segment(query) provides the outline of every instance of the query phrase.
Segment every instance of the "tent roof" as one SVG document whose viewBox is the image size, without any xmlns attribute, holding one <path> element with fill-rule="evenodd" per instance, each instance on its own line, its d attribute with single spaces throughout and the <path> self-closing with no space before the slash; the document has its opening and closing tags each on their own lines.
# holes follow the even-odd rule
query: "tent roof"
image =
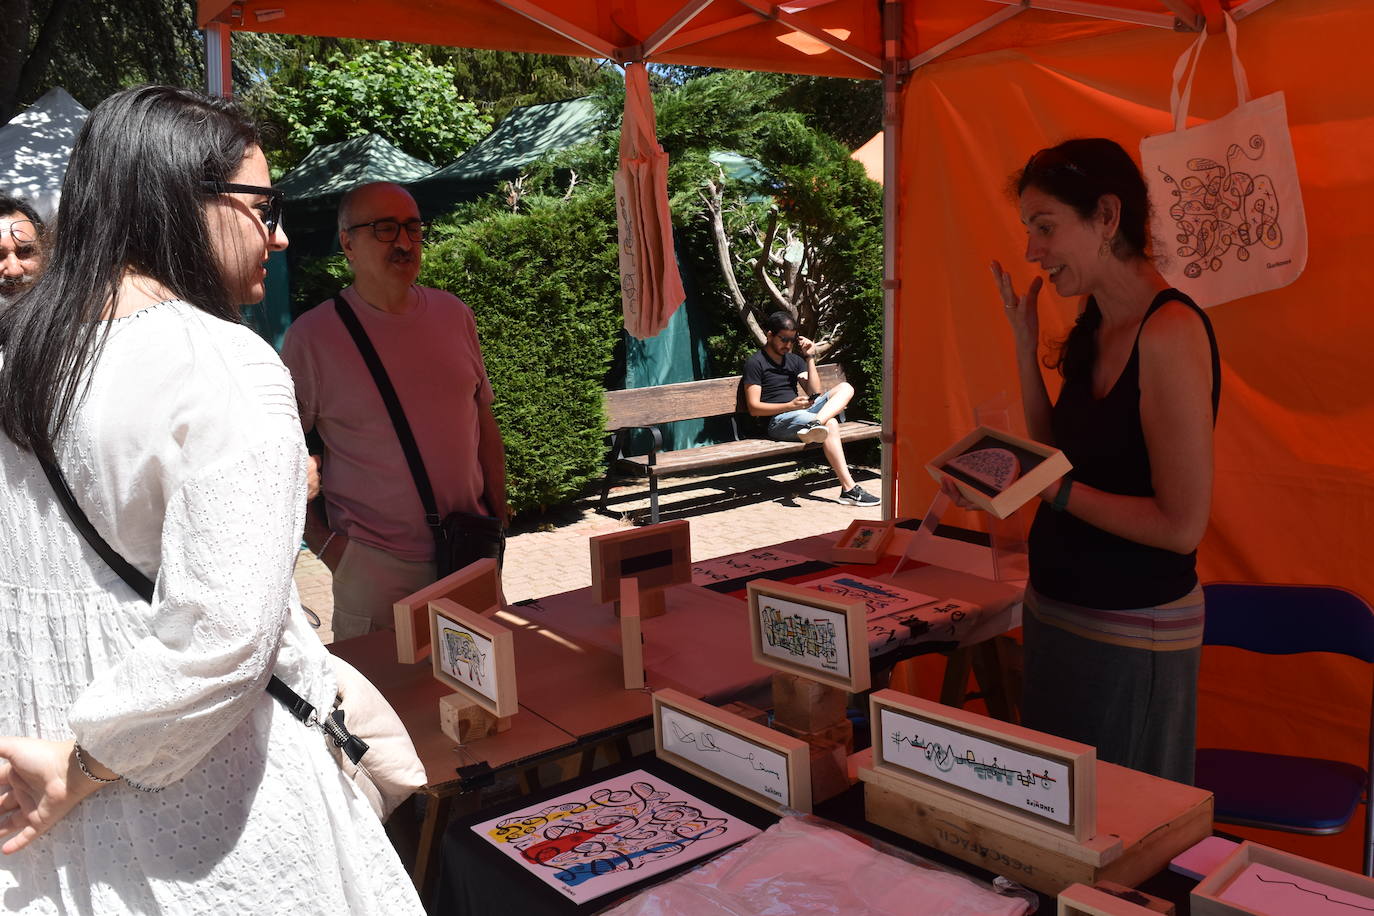
<svg viewBox="0 0 1374 916">
<path fill-rule="evenodd" d="M 355 186 L 374 181 L 410 182 L 434 172 L 435 167 L 429 163 L 408 155 L 377 134 L 369 134 L 313 148 L 297 166 L 274 184 L 291 200 L 302 200 L 341 194 Z"/>
<path fill-rule="evenodd" d="M 599 133 L 599 114 L 596 104 L 589 97 L 518 107 L 497 124 L 490 133 L 456 160 L 427 177 L 425 182 L 494 180 L 511 176 L 521 168 L 548 152 L 565 149 L 592 138 Z"/>
<path fill-rule="evenodd" d="M 61 185 L 77 134 L 88 115 L 88 110 L 59 86 L 50 90 L 0 129 L 0 174 L 0 190 L 30 199 L 45 218 L 50 218 L 56 211 Z"/>
<path fill-rule="evenodd" d="M 421 5 L 408 0 L 198 0 L 200 23 L 221 22 L 233 29 L 401 41 L 506 50 L 825 75 L 875 78 L 880 75 L 883 46 L 882 3 L 878 0 L 638 0 L 429 0 Z M 1104 34 L 1144 24 L 1173 29 L 1177 20 L 1192 29 L 1201 21 L 1195 10 L 1232 8 L 1238 17 L 1271 0 L 1098 0 L 907 0 L 890 8 L 901 12 L 903 52 L 916 61 L 954 41 L 949 57 Z"/>
</svg>

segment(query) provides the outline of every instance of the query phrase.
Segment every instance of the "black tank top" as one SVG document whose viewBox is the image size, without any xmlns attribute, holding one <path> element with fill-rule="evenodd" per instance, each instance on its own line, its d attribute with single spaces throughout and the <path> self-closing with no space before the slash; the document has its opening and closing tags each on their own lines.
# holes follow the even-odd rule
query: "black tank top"
<svg viewBox="0 0 1374 916">
<path fill-rule="evenodd" d="M 1196 585 L 1195 552 L 1184 554 L 1145 545 L 1114 535 L 1041 503 L 1029 536 L 1030 581 L 1035 590 L 1048 598 L 1097 609 L 1126 609 L 1161 605 L 1185 596 Z M 1066 378 L 1050 419 L 1055 442 L 1073 464 L 1071 475 L 1076 482 L 1108 492 L 1132 496 L 1153 497 L 1150 462 L 1140 417 L 1139 334 L 1145 323 L 1167 301 L 1178 301 L 1192 308 L 1203 320 L 1211 349 L 1213 418 L 1215 424 L 1221 385 L 1219 353 L 1212 327 L 1205 313 L 1186 295 L 1173 288 L 1158 293 L 1140 323 L 1130 357 L 1114 387 L 1100 400 L 1092 395 L 1092 371 L 1083 372 L 1080 378 Z M 1090 297 L 1087 308 L 1098 309 Z"/>
</svg>

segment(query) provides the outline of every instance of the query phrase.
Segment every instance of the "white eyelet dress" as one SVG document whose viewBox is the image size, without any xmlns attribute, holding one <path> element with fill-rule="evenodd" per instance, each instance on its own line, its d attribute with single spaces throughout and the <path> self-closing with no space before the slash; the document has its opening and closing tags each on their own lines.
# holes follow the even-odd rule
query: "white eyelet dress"
<svg viewBox="0 0 1374 916">
<path fill-rule="evenodd" d="M 272 349 L 249 330 L 173 300 L 114 321 L 87 390 L 58 445 L 58 459 L 80 505 L 113 548 L 157 582 L 151 607 L 121 582 L 69 524 L 36 460 L 0 436 L 0 734 L 76 740 L 96 759 L 151 793 L 121 782 L 102 788 L 26 849 L 0 859 L 0 911 L 30 914 L 391 914 L 424 913 L 414 889 L 372 810 L 327 751 L 322 734 L 294 719 L 264 688 L 274 673 L 318 708 L 329 709 L 336 688 L 326 651 L 301 614 L 291 575 L 303 524 L 306 458 L 289 375 Z"/>
</svg>

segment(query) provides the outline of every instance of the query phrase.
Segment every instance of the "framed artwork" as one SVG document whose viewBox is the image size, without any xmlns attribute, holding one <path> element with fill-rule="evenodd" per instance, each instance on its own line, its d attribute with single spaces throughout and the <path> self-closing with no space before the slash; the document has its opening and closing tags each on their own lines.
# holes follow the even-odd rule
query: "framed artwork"
<svg viewBox="0 0 1374 916">
<path fill-rule="evenodd" d="M 1017 822 L 1083 843 L 1096 832 L 1096 751 L 1092 747 L 897 692 L 883 689 L 870 695 L 873 767 L 925 790 L 953 797 Z"/>
<path fill-rule="evenodd" d="M 1224 862 L 1193 889 L 1190 895 L 1191 912 L 1197 916 L 1341 916 L 1374 910 L 1374 880 L 1366 876 L 1245 840 L 1240 844 Z"/>
<path fill-rule="evenodd" d="M 638 579 L 640 590 L 647 591 L 691 582 L 690 534 L 688 521 L 678 520 L 590 537 L 592 582 L 595 599 L 602 604 L 618 600 L 621 578 Z"/>
<path fill-rule="evenodd" d="M 830 557 L 834 562 L 857 563 L 877 563 L 882 557 L 895 529 L 895 520 L 881 521 L 855 520 L 845 530 L 830 551 Z"/>
<path fill-rule="evenodd" d="M 497 718 L 508 718 L 518 711 L 513 643 L 513 632 L 500 623 L 476 613 L 447 598 L 439 598 L 429 604 L 430 639 L 433 676 Z"/>
<path fill-rule="evenodd" d="M 665 687 L 654 694 L 653 710 L 656 756 L 753 803 L 779 813 L 784 806 L 809 813 L 811 809 L 810 748 L 808 743 Z"/>
<path fill-rule="evenodd" d="M 499 570 L 495 559 L 484 559 L 471 564 L 400 600 L 393 605 L 398 661 L 403 664 L 415 664 L 430 654 L 429 603 L 437 598 L 449 598 L 466 608 L 483 614 L 502 605 L 502 598 Z"/>
<path fill-rule="evenodd" d="M 1000 519 L 1006 518 L 1071 469 L 1070 461 L 1058 449 L 987 427 L 980 426 L 929 462 L 925 467 L 938 483 L 946 476 L 953 480 L 964 498 Z"/>
<path fill-rule="evenodd" d="M 533 877 L 576 903 L 587 902 L 758 835 L 758 829 L 644 771 L 637 770 L 473 826 L 472 830 L 519 864 Z"/>
<path fill-rule="evenodd" d="M 755 580 L 748 583 L 749 627 L 753 659 L 757 663 L 852 692 L 866 692 L 871 684 L 867 628 L 868 607 L 862 600 L 837 600 L 809 588 L 765 580 Z"/>
</svg>

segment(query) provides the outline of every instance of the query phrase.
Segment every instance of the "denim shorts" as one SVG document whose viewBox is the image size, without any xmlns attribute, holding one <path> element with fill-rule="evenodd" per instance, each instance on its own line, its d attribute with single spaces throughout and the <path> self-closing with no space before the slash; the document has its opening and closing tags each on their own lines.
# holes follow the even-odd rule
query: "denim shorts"
<svg viewBox="0 0 1374 916">
<path fill-rule="evenodd" d="M 824 392 L 808 408 L 795 410 L 776 415 L 769 420 L 767 431 L 770 438 L 780 441 L 793 441 L 798 439 L 800 431 L 817 422 L 817 413 L 828 400 L 829 392 Z"/>
</svg>

